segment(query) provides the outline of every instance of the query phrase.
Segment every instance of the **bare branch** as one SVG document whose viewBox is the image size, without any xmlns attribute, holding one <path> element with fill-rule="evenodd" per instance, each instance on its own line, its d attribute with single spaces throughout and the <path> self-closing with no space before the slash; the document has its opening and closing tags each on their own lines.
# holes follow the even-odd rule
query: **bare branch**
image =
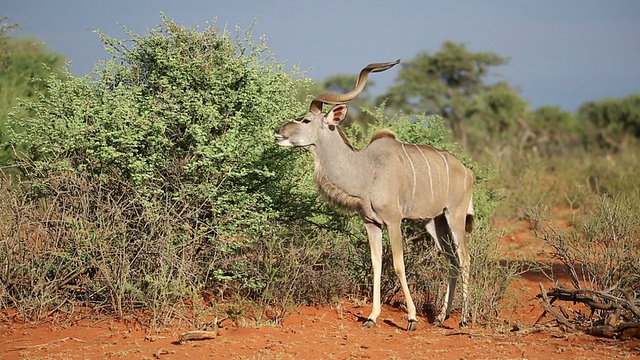
<svg viewBox="0 0 640 360">
<path fill-rule="evenodd" d="M 571 329 L 574 329 L 574 325 L 570 323 L 568 319 L 554 308 L 552 306 L 548 298 L 547 293 L 542 283 L 538 283 L 541 290 L 540 302 L 545 311 L 553 315 L 558 322 L 566 326 Z"/>
</svg>

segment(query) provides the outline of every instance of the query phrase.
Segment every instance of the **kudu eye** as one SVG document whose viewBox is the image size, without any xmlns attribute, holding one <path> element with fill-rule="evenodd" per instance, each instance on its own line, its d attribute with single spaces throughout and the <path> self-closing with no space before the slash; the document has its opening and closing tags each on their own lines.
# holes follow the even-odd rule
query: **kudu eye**
<svg viewBox="0 0 640 360">
<path fill-rule="evenodd" d="M 306 119 L 302 119 L 301 122 L 301 123 L 306 124 L 310 123 L 311 121 L 311 120 L 304 118 Z"/>
</svg>

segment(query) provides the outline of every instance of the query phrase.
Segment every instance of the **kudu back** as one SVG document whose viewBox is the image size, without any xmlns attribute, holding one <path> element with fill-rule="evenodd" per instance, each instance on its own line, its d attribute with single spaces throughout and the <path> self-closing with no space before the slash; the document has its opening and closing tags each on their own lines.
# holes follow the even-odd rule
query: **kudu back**
<svg viewBox="0 0 640 360">
<path fill-rule="evenodd" d="M 426 230 L 434 240 L 437 248 L 451 263 L 445 301 L 435 323 L 441 326 L 450 313 L 457 279 L 461 274 L 463 302 L 460 326 L 466 325 L 468 313 L 467 309 L 470 259 L 466 241 L 466 232 L 470 232 L 473 214 L 472 196 L 473 182 L 473 173 L 450 153 L 425 145 L 412 144 L 401 142 L 391 130 L 378 130 L 364 149 L 357 149 L 352 146 L 339 126 L 347 115 L 346 103 L 354 98 L 364 89 L 369 73 L 387 70 L 397 64 L 399 60 L 394 62 L 368 64 L 360 73 L 354 90 L 346 94 L 323 93 L 313 100 L 306 115 L 284 125 L 276 131 L 275 138 L 280 146 L 307 147 L 314 154 L 315 166 L 314 179 L 320 193 L 330 202 L 340 207 L 357 213 L 364 221 L 370 245 L 374 284 L 372 311 L 362 327 L 368 328 L 374 326 L 381 310 L 380 291 L 382 264 L 382 230 L 386 228 L 389 234 L 394 268 L 404 292 L 408 314 L 408 332 L 417 329 L 416 309 L 407 284 L 403 254 L 401 223 L 403 219 L 422 220 L 426 225 Z M 336 105 L 327 112 L 323 114 L 323 104 Z"/>
</svg>

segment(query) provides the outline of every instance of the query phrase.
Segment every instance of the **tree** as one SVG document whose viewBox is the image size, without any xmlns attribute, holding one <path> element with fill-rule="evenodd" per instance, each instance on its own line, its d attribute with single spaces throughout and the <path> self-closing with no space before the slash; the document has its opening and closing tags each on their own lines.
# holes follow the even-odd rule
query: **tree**
<svg viewBox="0 0 640 360">
<path fill-rule="evenodd" d="M 467 136 L 464 119 L 472 113 L 475 107 L 474 98 L 488 88 L 484 80 L 492 66 L 498 66 L 506 63 L 507 59 L 490 52 L 471 52 L 462 44 L 456 44 L 447 40 L 442 46 L 441 50 L 435 53 L 421 52 L 412 60 L 403 63 L 398 76 L 397 85 L 391 87 L 387 95 L 389 106 L 416 113 L 439 114 L 446 120 L 451 128 L 455 140 L 463 147 L 467 147 Z"/>
<path fill-rule="evenodd" d="M 9 65 L 9 53 L 8 40 L 7 33 L 12 30 L 17 28 L 19 25 L 8 23 L 9 18 L 5 16 L 0 18 L 0 71 L 4 71 Z"/>
<path fill-rule="evenodd" d="M 521 124 L 522 126 L 517 140 L 519 149 L 528 148 L 548 156 L 565 153 L 568 148 L 575 147 L 579 147 L 583 131 L 579 126 L 574 115 L 564 110 L 557 106 L 541 106 L 532 111 Z"/>
<path fill-rule="evenodd" d="M 627 146 L 631 138 L 640 139 L 640 94 L 633 94 L 623 98 L 607 98 L 600 100 L 585 103 L 578 108 L 578 118 L 593 127 L 592 133 L 598 140 L 602 146 L 609 147 L 615 150 L 624 150 Z"/>
<path fill-rule="evenodd" d="M 38 91 L 46 96 L 46 82 L 43 80 L 53 73 L 58 75 L 62 75 L 65 59 L 62 55 L 47 50 L 43 43 L 35 39 L 26 38 L 20 39 L 7 36 L 8 32 L 18 27 L 16 24 L 7 24 L 8 19 L 4 16 L 0 21 L 0 166 L 5 166 L 13 160 L 13 150 L 8 148 L 8 142 L 6 122 L 7 116 L 14 108 L 18 99 L 29 100 L 35 98 Z M 13 116 L 25 116 L 28 114 L 22 113 Z"/>
<path fill-rule="evenodd" d="M 513 143 L 513 139 L 528 111 L 528 102 L 520 96 L 517 91 L 504 82 L 501 82 L 489 87 L 476 97 L 475 105 L 471 105 L 467 111 L 467 116 L 473 120 L 477 138 L 473 143 L 480 143 L 491 144 L 495 146 L 500 146 Z"/>
</svg>

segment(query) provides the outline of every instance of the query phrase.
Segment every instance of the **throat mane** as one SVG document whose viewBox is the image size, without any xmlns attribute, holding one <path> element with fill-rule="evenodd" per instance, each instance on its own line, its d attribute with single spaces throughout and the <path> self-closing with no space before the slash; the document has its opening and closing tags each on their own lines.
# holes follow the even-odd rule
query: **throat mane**
<svg viewBox="0 0 640 360">
<path fill-rule="evenodd" d="M 322 169 L 316 169 L 314 176 L 314 181 L 318 188 L 319 193 L 332 204 L 346 210 L 359 212 L 362 207 L 362 199 L 356 196 L 350 195 L 334 183 L 323 173 Z"/>
</svg>

